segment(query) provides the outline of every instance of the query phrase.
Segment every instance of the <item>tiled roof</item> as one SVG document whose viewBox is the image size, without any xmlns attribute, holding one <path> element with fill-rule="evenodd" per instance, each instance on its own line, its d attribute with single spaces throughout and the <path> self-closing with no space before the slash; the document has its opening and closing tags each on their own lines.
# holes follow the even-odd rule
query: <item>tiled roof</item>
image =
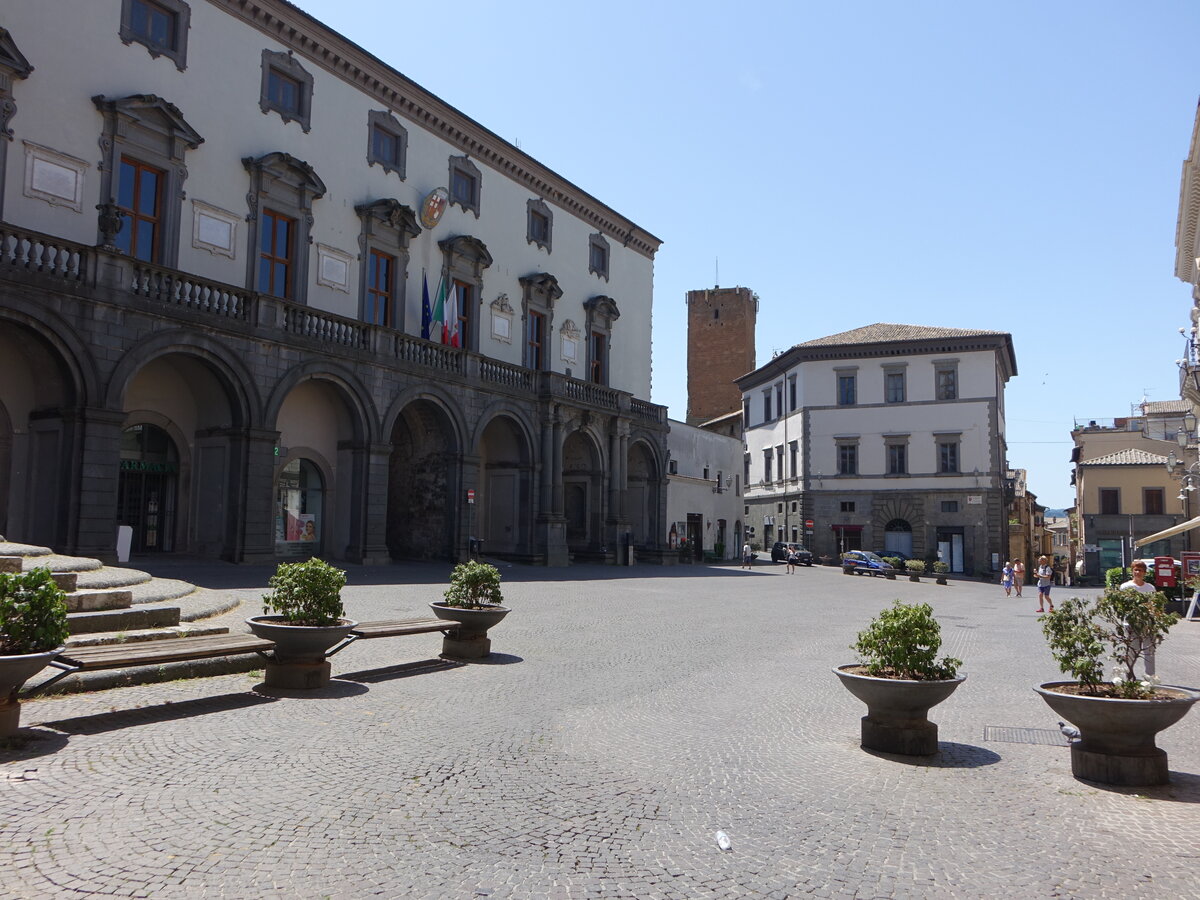
<svg viewBox="0 0 1200 900">
<path fill-rule="evenodd" d="M 1147 415 L 1154 414 L 1183 414 L 1191 411 L 1191 401 L 1181 400 L 1157 401 L 1148 401 L 1142 404 L 1143 414 Z"/>
<path fill-rule="evenodd" d="M 1124 449 L 1113 453 L 1092 459 L 1082 461 L 1080 465 L 1164 465 L 1168 457 L 1138 449 Z"/>
<path fill-rule="evenodd" d="M 896 342 L 905 341 L 1003 335 L 1008 333 L 999 331 L 882 323 L 876 323 L 848 331 L 804 342 L 796 346 L 807 347 Z"/>
</svg>

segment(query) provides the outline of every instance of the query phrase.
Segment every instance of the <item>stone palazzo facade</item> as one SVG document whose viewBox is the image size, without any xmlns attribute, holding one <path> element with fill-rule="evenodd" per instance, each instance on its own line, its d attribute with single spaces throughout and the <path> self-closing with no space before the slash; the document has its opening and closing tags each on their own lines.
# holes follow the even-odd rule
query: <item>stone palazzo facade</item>
<svg viewBox="0 0 1200 900">
<path fill-rule="evenodd" d="M 478 540 L 487 555 L 555 566 L 574 560 L 617 561 L 630 543 L 644 562 L 664 558 L 667 411 L 648 402 L 653 258 L 659 240 L 286 2 L 76 1 L 65 18 L 33 4 L 11 12 L 0 31 L 0 511 L 0 534 L 69 552 L 111 559 L 125 525 L 135 553 L 173 552 L 244 562 L 320 556 L 361 564 L 408 558 L 461 559 Z M 429 331 L 430 309 L 446 323 Z M 91 36 L 64 42 L 63 29 Z"/>
</svg>

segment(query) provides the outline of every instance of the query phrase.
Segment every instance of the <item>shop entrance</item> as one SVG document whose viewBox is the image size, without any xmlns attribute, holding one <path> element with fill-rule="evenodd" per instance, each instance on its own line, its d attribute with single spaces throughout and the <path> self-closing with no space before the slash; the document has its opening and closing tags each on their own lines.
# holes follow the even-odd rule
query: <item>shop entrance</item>
<svg viewBox="0 0 1200 900">
<path fill-rule="evenodd" d="M 131 551 L 137 553 L 171 552 L 174 548 L 175 515 L 179 466 L 177 448 L 165 430 L 149 424 L 131 426 L 122 433 L 118 496 L 118 523 L 132 527 Z"/>
<path fill-rule="evenodd" d="M 279 556 L 310 557 L 321 553 L 324 524 L 323 514 L 324 498 L 323 483 L 319 469 L 309 459 L 293 459 L 280 470 L 277 486 L 276 527 L 276 551 Z"/>
</svg>

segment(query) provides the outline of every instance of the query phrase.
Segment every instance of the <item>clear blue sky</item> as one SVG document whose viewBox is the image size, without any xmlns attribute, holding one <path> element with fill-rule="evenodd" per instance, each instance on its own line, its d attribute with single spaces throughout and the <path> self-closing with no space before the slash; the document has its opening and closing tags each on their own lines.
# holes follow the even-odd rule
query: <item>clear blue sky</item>
<svg viewBox="0 0 1200 900">
<path fill-rule="evenodd" d="M 1020 373 L 1007 389 L 1009 465 L 1029 469 L 1030 488 L 1051 508 L 1073 504 L 1069 460 L 1072 419 L 1121 416 L 1143 397 L 1174 400 L 1191 291 L 1172 275 L 1180 174 L 1200 93 L 1200 4 L 1192 0 L 1108 2 L 852 2 L 544 2 L 463 0 L 449 5 L 372 0 L 298 0 L 303 8 L 664 240 L 655 268 L 653 399 L 681 420 L 686 413 L 685 291 L 712 286 L 718 257 L 721 285 L 747 285 L 760 295 L 757 362 L 802 341 L 879 321 L 1011 331 Z"/>
</svg>

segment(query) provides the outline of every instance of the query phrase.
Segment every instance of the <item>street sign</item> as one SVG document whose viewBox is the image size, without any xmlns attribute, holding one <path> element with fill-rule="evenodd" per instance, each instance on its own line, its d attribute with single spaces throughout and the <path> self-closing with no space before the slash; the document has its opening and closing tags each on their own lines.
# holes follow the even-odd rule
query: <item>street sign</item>
<svg viewBox="0 0 1200 900">
<path fill-rule="evenodd" d="M 467 489 L 467 500 L 468 504 L 475 504 L 475 489 Z"/>
<path fill-rule="evenodd" d="M 814 521 L 811 519 L 806 519 L 804 523 L 806 529 L 813 529 L 814 525 Z"/>
</svg>

